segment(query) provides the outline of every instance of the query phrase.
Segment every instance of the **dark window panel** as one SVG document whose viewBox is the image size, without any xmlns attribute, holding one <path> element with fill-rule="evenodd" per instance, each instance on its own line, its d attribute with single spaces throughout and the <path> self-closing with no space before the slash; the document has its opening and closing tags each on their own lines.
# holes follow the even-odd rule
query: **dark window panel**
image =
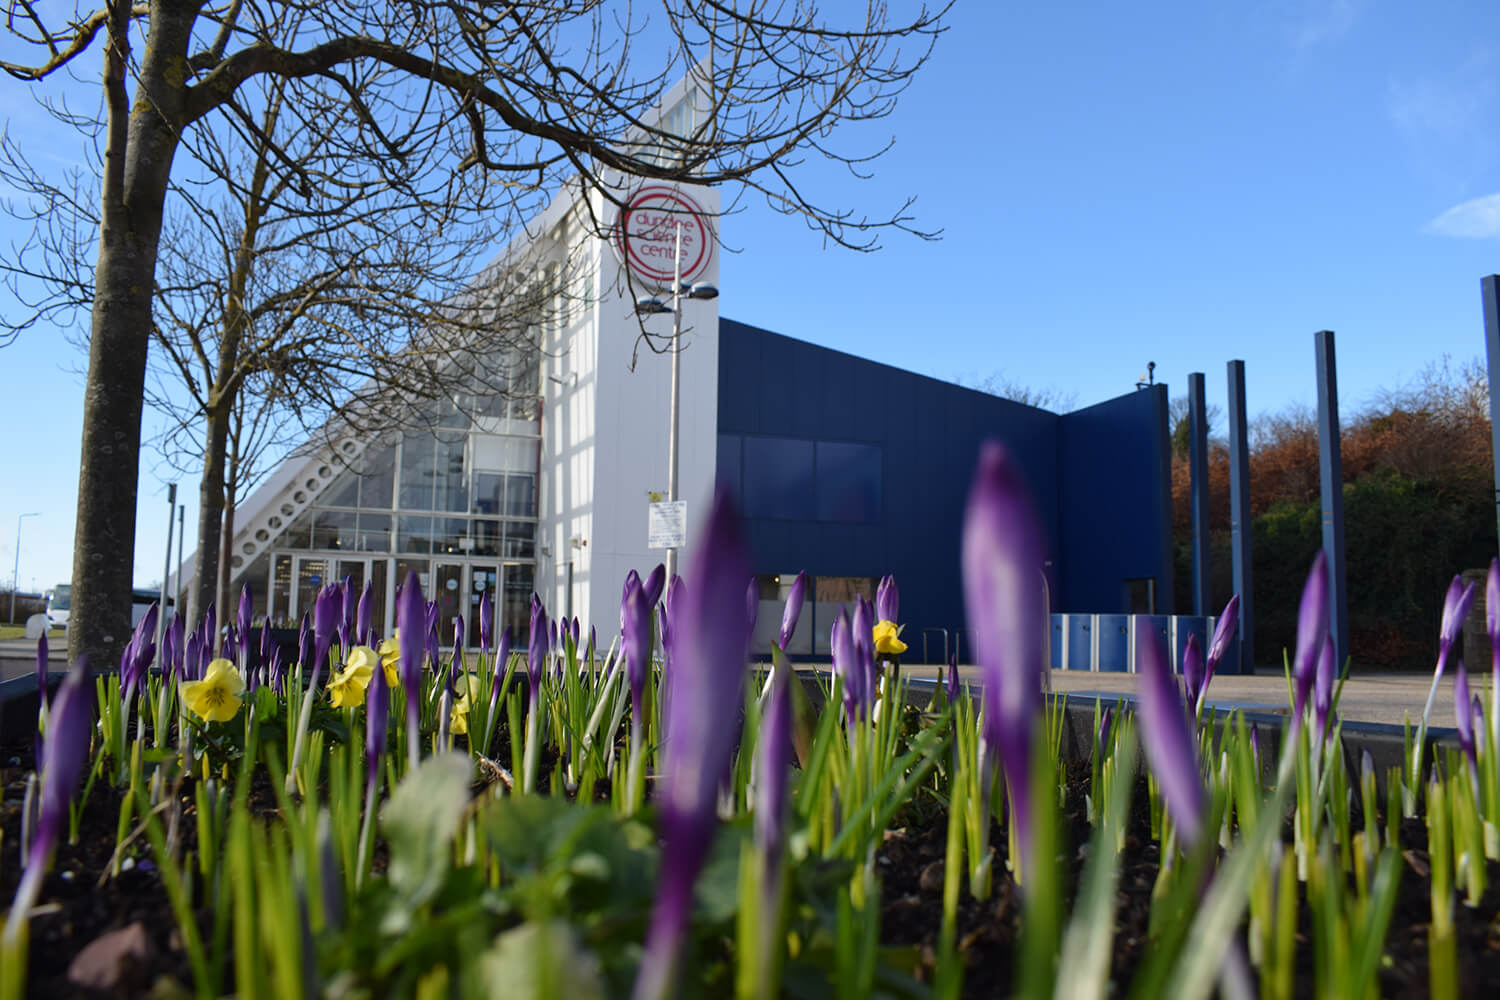
<svg viewBox="0 0 1500 1000">
<path fill-rule="evenodd" d="M 748 517 L 811 520 L 815 515 L 814 494 L 814 449 L 812 440 L 747 436 L 743 443 L 743 487 L 745 512 Z"/>
<path fill-rule="evenodd" d="M 882 449 L 876 445 L 819 441 L 816 446 L 816 491 L 818 520 L 854 524 L 874 523 L 880 520 L 882 512 Z"/>
</svg>

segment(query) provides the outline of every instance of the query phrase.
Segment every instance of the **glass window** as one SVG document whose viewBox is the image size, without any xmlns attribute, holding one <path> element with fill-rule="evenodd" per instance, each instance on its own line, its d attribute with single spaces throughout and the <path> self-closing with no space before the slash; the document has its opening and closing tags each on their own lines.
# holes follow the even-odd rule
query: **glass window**
<svg viewBox="0 0 1500 1000">
<path fill-rule="evenodd" d="M 465 468 L 466 434 L 443 433 L 438 437 L 435 448 L 435 485 L 434 510 L 454 512 L 468 512 L 468 484 Z"/>
<path fill-rule="evenodd" d="M 507 557 L 529 559 L 535 557 L 535 540 L 536 524 L 518 521 L 506 521 L 505 528 L 504 549 L 503 554 Z"/>
<path fill-rule="evenodd" d="M 745 514 L 750 517 L 811 520 L 814 516 L 814 448 L 811 440 L 763 437 L 744 437 L 743 482 Z"/>
<path fill-rule="evenodd" d="M 537 517 L 535 474 L 519 474 L 513 472 L 506 477 L 506 500 L 504 514 L 514 517 Z"/>
<path fill-rule="evenodd" d="M 501 514 L 505 487 L 505 476 L 500 473 L 476 471 L 474 475 L 473 498 L 473 512 L 481 514 Z"/>
<path fill-rule="evenodd" d="M 498 435 L 479 435 L 474 438 L 474 450 L 473 463 L 475 468 L 493 471 L 535 472 L 538 462 L 538 440 L 533 438 Z"/>
<path fill-rule="evenodd" d="M 389 634 L 386 625 L 386 594 L 389 559 L 371 559 L 371 578 L 373 595 L 371 623 L 372 631 L 380 637 Z"/>
<path fill-rule="evenodd" d="M 468 520 L 463 518 L 446 518 L 438 517 L 433 519 L 434 525 L 434 537 L 433 552 L 456 554 L 464 552 L 464 543 L 468 536 Z"/>
<path fill-rule="evenodd" d="M 312 612 L 318 591 L 330 582 L 330 569 L 328 561 L 320 558 L 303 558 L 298 560 L 297 587 L 296 593 L 297 603 L 296 607 L 299 614 Z"/>
<path fill-rule="evenodd" d="M 290 604 L 292 565 L 292 556 L 288 554 L 275 555 L 272 582 L 272 599 L 271 612 L 275 621 L 284 623 L 290 621 Z"/>
<path fill-rule="evenodd" d="M 359 476 L 354 470 L 349 469 L 340 474 L 334 482 L 319 498 L 319 503 L 330 507 L 356 507 L 358 502 Z"/>
<path fill-rule="evenodd" d="M 358 551 L 386 553 L 391 551 L 392 516 L 388 513 L 378 513 L 360 512 L 358 516 Z"/>
<path fill-rule="evenodd" d="M 387 510 L 391 508 L 392 491 L 395 478 L 396 453 L 394 443 L 382 443 L 368 448 L 361 459 L 360 469 L 359 506 L 368 509 Z"/>
<path fill-rule="evenodd" d="M 435 454 L 437 442 L 432 435 L 421 432 L 406 432 L 402 441 L 398 495 L 399 508 L 410 510 L 432 510 Z"/>
<path fill-rule="evenodd" d="M 814 581 L 815 598 L 816 602 L 835 602 L 845 604 L 852 604 L 857 596 L 872 600 L 879 581 L 869 577 L 829 577 L 819 576 Z"/>
<path fill-rule="evenodd" d="M 507 625 L 512 628 L 514 649 L 526 650 L 529 639 L 530 602 L 534 587 L 534 564 L 507 564 L 502 567 L 503 581 L 503 599 L 499 617 L 497 633 Z"/>
<path fill-rule="evenodd" d="M 284 537 L 287 547 L 298 549 L 306 549 L 310 547 L 311 530 L 314 514 L 310 511 L 305 511 L 295 519 L 287 529 Z"/>
<path fill-rule="evenodd" d="M 477 519 L 472 522 L 472 529 L 473 547 L 470 552 L 475 555 L 496 556 L 500 554 L 501 544 L 501 522 L 497 520 Z"/>
<path fill-rule="evenodd" d="M 869 523 L 881 520 L 881 496 L 883 450 L 877 445 L 819 441 L 816 446 L 816 482 L 817 516 L 819 520 L 846 523 Z"/>
<path fill-rule="evenodd" d="M 429 516 L 402 515 L 398 520 L 397 552 L 426 553 L 433 552 L 433 519 Z"/>
<path fill-rule="evenodd" d="M 356 513 L 348 511 L 333 511 L 317 510 L 313 515 L 311 547 L 315 549 L 337 549 L 356 550 Z"/>
<path fill-rule="evenodd" d="M 430 564 L 428 559 L 396 559 L 396 582 L 399 602 L 399 590 L 405 584 L 409 574 L 414 572 L 417 576 L 418 584 L 426 598 L 430 596 L 431 582 L 429 572 Z M 399 625 L 394 620 L 392 626 L 393 630 Z"/>
</svg>

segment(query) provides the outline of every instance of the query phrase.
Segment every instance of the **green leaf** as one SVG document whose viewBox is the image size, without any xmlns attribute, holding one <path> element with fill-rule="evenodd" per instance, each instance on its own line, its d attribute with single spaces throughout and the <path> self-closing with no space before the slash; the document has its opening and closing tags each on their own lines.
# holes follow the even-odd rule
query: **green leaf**
<svg viewBox="0 0 1500 1000">
<path fill-rule="evenodd" d="M 565 997 L 569 1000 L 603 1000 L 606 994 L 601 964 L 597 955 L 585 948 L 571 927 L 562 920 L 544 923 L 528 922 L 499 935 L 480 960 L 485 988 L 489 996 L 540 997 Z"/>
<path fill-rule="evenodd" d="M 437 892 L 451 863 L 451 843 L 469 801 L 471 766 L 467 758 L 451 754 L 440 754 L 424 761 L 397 786 L 384 810 L 382 825 L 390 847 L 390 883 L 410 904 L 419 905 Z"/>
</svg>

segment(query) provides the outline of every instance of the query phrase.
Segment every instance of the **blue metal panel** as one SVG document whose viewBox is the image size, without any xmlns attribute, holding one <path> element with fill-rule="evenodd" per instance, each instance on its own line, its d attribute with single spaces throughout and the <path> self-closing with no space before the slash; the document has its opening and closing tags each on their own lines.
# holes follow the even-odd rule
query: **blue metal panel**
<svg viewBox="0 0 1500 1000">
<path fill-rule="evenodd" d="M 1209 532 L 1208 516 L 1209 494 L 1209 481 L 1205 392 L 1205 375 L 1200 372 L 1189 373 L 1189 442 L 1192 556 L 1192 585 L 1193 615 L 1206 615 L 1210 613 Z"/>
<path fill-rule="evenodd" d="M 1101 614 L 1095 616 L 1095 629 L 1098 652 L 1097 669 L 1101 671 L 1122 672 L 1128 670 L 1129 658 L 1129 616 L 1117 614 Z"/>
<path fill-rule="evenodd" d="M 1245 388 L 1245 368 L 1243 360 L 1232 360 L 1227 365 L 1230 470 L 1231 539 L 1233 582 L 1234 592 L 1240 597 L 1238 641 L 1233 644 L 1237 673 L 1242 662 L 1253 670 L 1254 658 L 1253 640 L 1254 614 L 1252 559 L 1252 532 L 1250 507 L 1248 430 Z"/>
<path fill-rule="evenodd" d="M 1051 614 L 1050 668 L 1055 669 L 1063 669 L 1064 664 L 1063 655 L 1063 637 L 1065 633 L 1065 624 L 1066 616 L 1061 614 Z"/>
<path fill-rule="evenodd" d="M 1132 657 L 1131 662 L 1133 672 L 1139 672 L 1139 664 L 1135 662 L 1135 651 L 1137 647 L 1137 636 L 1143 630 L 1155 630 L 1161 649 L 1170 655 L 1170 616 L 1137 614 L 1128 616 L 1131 630 L 1130 643 Z"/>
<path fill-rule="evenodd" d="M 1175 672 L 1181 673 L 1184 653 L 1190 635 L 1197 637 L 1200 654 L 1206 657 L 1209 634 L 1207 616 L 1191 616 L 1184 615 L 1172 617 L 1173 646 L 1173 664 Z"/>
<path fill-rule="evenodd" d="M 1325 330 L 1315 334 L 1317 370 L 1323 546 L 1327 561 L 1330 589 L 1330 631 L 1334 644 L 1336 664 L 1346 663 L 1349 653 L 1349 625 L 1346 584 L 1340 427 L 1338 413 L 1335 345 L 1333 332 Z"/>
<path fill-rule="evenodd" d="M 1066 616 L 1067 622 L 1068 645 L 1066 669 L 1087 671 L 1092 669 L 1092 639 L 1091 616 L 1084 614 L 1071 614 Z"/>
</svg>

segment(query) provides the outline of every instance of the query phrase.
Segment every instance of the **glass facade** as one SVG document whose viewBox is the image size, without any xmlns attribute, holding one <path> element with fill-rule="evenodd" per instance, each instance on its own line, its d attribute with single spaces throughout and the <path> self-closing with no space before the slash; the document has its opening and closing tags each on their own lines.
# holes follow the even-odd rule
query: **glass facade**
<svg viewBox="0 0 1500 1000">
<path fill-rule="evenodd" d="M 371 444 L 292 521 L 270 550 L 251 562 L 239 579 L 251 586 L 257 613 L 280 625 L 295 625 L 323 584 L 347 578 L 358 588 L 369 582 L 375 594 L 374 629 L 383 637 L 394 622 L 395 588 L 414 571 L 428 599 L 440 604 L 440 639 L 448 646 L 461 616 L 469 646 L 479 644 L 479 603 L 487 590 L 496 604 L 500 629 L 508 624 L 524 642 L 535 575 L 540 437 L 536 367 L 532 365 L 512 378 L 513 392 L 524 391 L 524 396 L 497 394 L 450 401 L 425 414 L 423 423 Z"/>
</svg>

